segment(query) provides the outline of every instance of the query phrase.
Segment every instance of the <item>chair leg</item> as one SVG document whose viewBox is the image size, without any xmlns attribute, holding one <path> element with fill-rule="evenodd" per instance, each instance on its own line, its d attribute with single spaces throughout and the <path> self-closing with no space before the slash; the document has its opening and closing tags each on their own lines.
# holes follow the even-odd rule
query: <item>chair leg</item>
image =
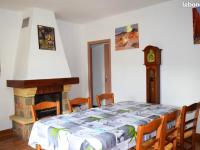
<svg viewBox="0 0 200 150">
<path fill-rule="evenodd" d="M 196 139 L 195 141 L 196 138 L 194 133 L 192 136 L 192 150 L 196 150 L 195 149 Z"/>
<path fill-rule="evenodd" d="M 195 139 L 194 142 L 192 138 L 192 140 L 192 150 L 195 150 Z"/>
<path fill-rule="evenodd" d="M 173 141 L 173 150 L 176 150 L 177 146 L 177 140 L 175 138 Z"/>
<path fill-rule="evenodd" d="M 180 150 L 184 150 L 184 139 L 181 138 L 180 141 Z"/>
<path fill-rule="evenodd" d="M 37 144 L 36 146 L 36 150 L 42 150 L 40 144 Z"/>
</svg>

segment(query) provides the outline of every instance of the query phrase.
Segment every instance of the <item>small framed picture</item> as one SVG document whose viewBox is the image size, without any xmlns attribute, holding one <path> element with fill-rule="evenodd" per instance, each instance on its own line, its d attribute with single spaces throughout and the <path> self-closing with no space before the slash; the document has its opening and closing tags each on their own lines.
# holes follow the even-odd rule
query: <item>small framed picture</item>
<svg viewBox="0 0 200 150">
<path fill-rule="evenodd" d="M 194 44 L 200 44 L 200 7 L 195 7 L 197 8 L 193 8 L 193 32 Z"/>
<path fill-rule="evenodd" d="M 40 25 L 37 26 L 38 30 L 38 37 L 39 49 L 48 50 L 56 50 L 55 35 L 54 29 L 53 27 L 49 27 Z"/>
<path fill-rule="evenodd" d="M 139 37 L 138 24 L 131 24 L 133 25 L 129 25 L 121 27 L 115 29 L 115 46 L 116 50 L 122 50 L 135 48 L 139 48 Z"/>
</svg>

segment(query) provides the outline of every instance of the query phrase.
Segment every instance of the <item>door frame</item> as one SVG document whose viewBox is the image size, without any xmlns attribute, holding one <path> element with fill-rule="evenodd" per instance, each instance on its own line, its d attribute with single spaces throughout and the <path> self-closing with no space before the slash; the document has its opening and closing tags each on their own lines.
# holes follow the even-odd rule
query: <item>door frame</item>
<svg viewBox="0 0 200 150">
<path fill-rule="evenodd" d="M 89 96 L 93 102 L 93 81 L 92 70 L 93 72 L 92 67 L 92 50 L 91 46 L 94 45 L 99 44 L 108 44 L 107 50 L 108 52 L 108 57 L 105 52 L 104 55 L 104 65 L 105 63 L 105 58 L 109 59 L 108 60 L 107 63 L 108 64 L 104 66 L 108 69 L 107 75 L 108 74 L 105 80 L 108 80 L 104 82 L 108 82 L 105 86 L 105 91 L 107 92 L 111 92 L 111 40 L 109 39 L 103 39 L 105 40 L 92 41 L 88 42 L 88 84 L 89 92 Z M 104 52 L 105 50 L 105 45 L 104 46 Z"/>
</svg>

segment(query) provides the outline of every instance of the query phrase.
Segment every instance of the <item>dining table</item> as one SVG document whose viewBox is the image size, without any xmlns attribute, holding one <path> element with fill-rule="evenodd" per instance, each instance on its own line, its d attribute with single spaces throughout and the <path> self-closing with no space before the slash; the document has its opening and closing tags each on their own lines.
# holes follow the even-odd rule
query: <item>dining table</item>
<svg viewBox="0 0 200 150">
<path fill-rule="evenodd" d="M 151 121 L 161 116 L 177 110 L 177 107 L 171 106 L 170 105 L 154 104 L 132 101 L 124 101 L 116 103 L 105 106 L 93 108 L 78 112 L 74 112 L 69 114 L 64 114 L 41 119 L 35 122 L 33 125 L 28 144 L 35 149 L 37 144 L 40 144 L 43 149 L 50 150 L 126 150 L 136 145 L 137 130 L 138 126 L 146 124 Z M 155 136 L 157 134 L 154 132 L 145 135 L 143 140 L 147 140 Z M 175 122 L 171 122 L 168 126 L 172 126 L 175 125 Z"/>
</svg>

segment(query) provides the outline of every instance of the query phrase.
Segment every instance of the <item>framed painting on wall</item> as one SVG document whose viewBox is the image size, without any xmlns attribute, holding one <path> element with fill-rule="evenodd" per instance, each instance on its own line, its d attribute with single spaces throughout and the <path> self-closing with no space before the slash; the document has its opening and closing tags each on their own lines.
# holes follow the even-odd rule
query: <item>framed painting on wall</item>
<svg viewBox="0 0 200 150">
<path fill-rule="evenodd" d="M 48 50 L 56 50 L 55 37 L 54 28 L 52 27 L 48 27 L 40 25 L 37 26 L 38 30 L 38 35 L 39 49 Z"/>
<path fill-rule="evenodd" d="M 121 50 L 135 48 L 139 48 L 139 39 L 138 24 L 131 24 L 133 25 L 123 26 L 125 27 L 120 27 L 115 29 L 115 46 L 116 50 Z"/>
<path fill-rule="evenodd" d="M 194 44 L 200 44 L 200 7 L 195 7 L 197 8 L 193 8 L 193 34 Z"/>
</svg>

